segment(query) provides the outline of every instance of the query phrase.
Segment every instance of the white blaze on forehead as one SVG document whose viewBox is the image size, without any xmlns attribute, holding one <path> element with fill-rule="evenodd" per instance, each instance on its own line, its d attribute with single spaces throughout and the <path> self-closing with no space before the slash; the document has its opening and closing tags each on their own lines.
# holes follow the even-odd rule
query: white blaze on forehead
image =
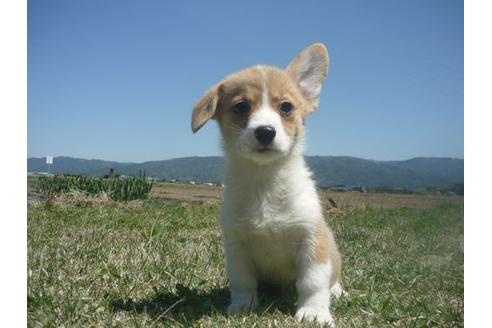
<svg viewBox="0 0 492 328">
<path fill-rule="evenodd" d="M 264 69 L 262 69 L 260 70 L 262 77 L 262 83 L 263 87 L 262 98 L 262 107 L 266 107 L 267 106 L 269 107 L 268 95 L 268 91 L 267 78 L 266 73 Z"/>
<path fill-rule="evenodd" d="M 260 108 L 255 112 L 253 114 L 248 123 L 248 127 L 255 128 L 261 126 L 269 125 L 274 127 L 277 132 L 278 132 L 283 128 L 279 114 L 271 108 L 271 106 L 269 102 L 267 78 L 267 73 L 263 67 L 258 67 L 261 73 L 262 77 L 262 84 L 263 88 L 262 93 L 262 100 Z"/>
<path fill-rule="evenodd" d="M 280 114 L 271 105 L 269 99 L 269 88 L 267 76 L 268 72 L 265 68 L 260 66 L 258 68 L 261 73 L 262 81 L 262 88 L 261 103 L 258 109 L 254 111 L 249 118 L 247 125 L 242 131 L 238 140 L 238 150 L 252 158 L 258 163 L 267 163 L 282 154 L 287 154 L 291 147 L 292 141 L 285 131 Z M 255 130 L 261 126 L 272 126 L 275 130 L 275 136 L 268 148 L 275 151 L 274 153 L 259 153 L 258 149 L 263 147 L 256 137 Z"/>
</svg>

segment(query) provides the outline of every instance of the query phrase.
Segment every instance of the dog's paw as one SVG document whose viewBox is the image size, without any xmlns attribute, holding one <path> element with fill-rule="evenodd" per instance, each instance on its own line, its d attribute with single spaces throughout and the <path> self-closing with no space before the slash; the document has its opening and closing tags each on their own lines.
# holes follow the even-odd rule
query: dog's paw
<svg viewBox="0 0 492 328">
<path fill-rule="evenodd" d="M 313 322 L 314 321 L 321 325 L 326 325 L 330 327 L 335 327 L 335 323 L 332 317 L 328 307 L 323 307 L 303 306 L 296 311 L 295 318 L 298 322 L 299 321 L 305 320 L 309 322 Z"/>
<path fill-rule="evenodd" d="M 256 309 L 258 306 L 258 302 L 256 297 L 248 297 L 246 298 L 236 299 L 232 301 L 230 305 L 228 306 L 227 313 L 229 314 L 233 314 L 252 311 Z"/>
<path fill-rule="evenodd" d="M 343 295 L 344 296 L 348 296 L 348 293 L 344 290 L 343 289 L 341 285 L 337 281 L 337 283 L 333 285 L 330 289 L 330 293 L 336 298 L 338 298 Z"/>
</svg>

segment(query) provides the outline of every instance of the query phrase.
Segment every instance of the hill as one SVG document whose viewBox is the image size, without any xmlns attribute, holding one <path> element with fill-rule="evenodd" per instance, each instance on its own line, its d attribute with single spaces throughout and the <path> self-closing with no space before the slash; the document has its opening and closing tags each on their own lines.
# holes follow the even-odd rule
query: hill
<svg viewBox="0 0 492 328">
<path fill-rule="evenodd" d="M 403 161 L 378 161 L 342 156 L 306 156 L 307 165 L 312 169 L 319 186 L 323 187 L 338 185 L 358 185 L 370 188 L 382 187 L 404 189 L 415 189 L 463 183 L 464 179 L 464 160 L 449 158 L 415 158 Z M 221 182 L 224 168 L 224 162 L 222 157 L 189 157 L 140 163 L 126 163 L 98 160 L 91 160 L 67 157 L 56 157 L 51 168 L 52 173 L 65 173 L 101 176 L 105 174 L 112 168 L 119 174 L 130 175 L 138 174 L 139 170 L 144 170 L 148 176 L 169 180 L 191 180 L 199 182 Z M 28 172 L 44 172 L 48 170 L 44 158 L 28 158 L 27 163 Z"/>
</svg>

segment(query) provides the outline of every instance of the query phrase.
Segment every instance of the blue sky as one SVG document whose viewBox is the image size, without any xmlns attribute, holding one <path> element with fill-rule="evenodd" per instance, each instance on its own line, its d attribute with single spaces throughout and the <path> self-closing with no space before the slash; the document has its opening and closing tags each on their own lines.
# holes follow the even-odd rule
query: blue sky
<svg viewBox="0 0 492 328">
<path fill-rule="evenodd" d="M 398 160 L 421 156 L 464 157 L 463 100 L 463 1 L 448 0 L 298 1 L 99 1 L 28 0 L 28 157 L 50 155 L 138 162 L 188 156 L 217 155 L 221 154 L 219 132 L 215 122 L 210 122 L 194 136 L 190 129 L 191 108 L 206 89 L 233 71 L 257 64 L 268 64 L 283 68 L 304 47 L 315 42 L 323 42 L 331 53 L 330 71 L 321 96 L 320 107 L 307 121 L 307 155 L 344 155 L 380 160 Z"/>
</svg>

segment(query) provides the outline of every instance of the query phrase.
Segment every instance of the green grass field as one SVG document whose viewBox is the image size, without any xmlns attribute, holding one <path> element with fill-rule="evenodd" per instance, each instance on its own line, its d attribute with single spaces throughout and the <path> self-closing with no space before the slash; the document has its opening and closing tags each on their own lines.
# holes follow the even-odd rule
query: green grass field
<svg viewBox="0 0 492 328">
<path fill-rule="evenodd" d="M 244 327 L 301 327 L 292 317 L 296 302 L 294 289 L 281 291 L 270 288 L 260 289 L 261 309 L 256 313 L 228 317 L 224 312 L 229 299 L 216 206 L 151 200 L 135 206 L 59 207 L 47 208 L 42 205 L 28 205 L 28 326 L 104 326 L 127 327 L 157 326 Z M 344 288 L 349 294 L 333 301 L 332 312 L 338 327 L 463 327 L 463 204 L 448 204 L 426 209 L 396 209 L 372 208 L 348 210 L 343 218 L 327 219 L 334 231 L 344 259 Z"/>
</svg>

